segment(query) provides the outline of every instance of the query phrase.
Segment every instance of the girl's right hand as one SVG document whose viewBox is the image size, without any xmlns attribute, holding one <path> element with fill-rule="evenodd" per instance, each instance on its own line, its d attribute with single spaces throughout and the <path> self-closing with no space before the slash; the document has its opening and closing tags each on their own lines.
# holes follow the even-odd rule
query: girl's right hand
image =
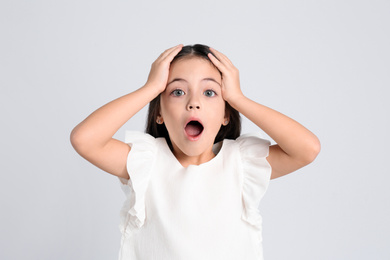
<svg viewBox="0 0 390 260">
<path fill-rule="evenodd" d="M 175 56 L 180 52 L 183 46 L 184 45 L 180 44 L 176 46 L 168 49 L 161 54 L 153 63 L 145 86 L 149 86 L 155 88 L 160 93 L 164 91 L 166 87 L 168 79 L 170 65 Z"/>
<path fill-rule="evenodd" d="M 71 134 L 71 142 L 76 151 L 87 160 L 101 169 L 116 176 L 128 179 L 130 178 L 127 169 L 127 160 L 131 147 L 127 144 L 121 141 L 114 139 L 113 136 L 123 125 L 160 93 L 165 90 L 168 79 L 170 64 L 173 59 L 182 48 L 181 44 L 165 51 L 153 64 L 149 76 L 146 86 L 116 99 L 99 108 L 74 128 Z"/>
</svg>

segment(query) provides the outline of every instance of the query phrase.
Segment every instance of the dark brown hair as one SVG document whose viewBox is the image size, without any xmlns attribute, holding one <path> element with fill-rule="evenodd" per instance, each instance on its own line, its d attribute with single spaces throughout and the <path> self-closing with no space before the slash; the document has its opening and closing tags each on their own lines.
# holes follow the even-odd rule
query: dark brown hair
<svg viewBox="0 0 390 260">
<path fill-rule="evenodd" d="M 225 112 L 229 117 L 229 123 L 225 126 L 222 125 L 213 143 L 219 142 L 225 139 L 235 139 L 240 136 L 241 130 L 241 120 L 239 112 L 232 107 L 225 100 Z M 151 101 L 149 105 L 147 120 L 146 133 L 150 134 L 156 138 L 159 137 L 165 137 L 168 143 L 171 147 L 171 140 L 170 142 L 169 134 L 164 124 L 157 124 L 156 121 L 158 115 L 159 117 L 160 105 L 160 95 L 159 95 Z M 203 58 L 207 60 L 212 63 L 208 56 L 208 53 L 212 53 L 214 55 L 210 50 L 208 46 L 200 44 L 196 44 L 194 45 L 188 45 L 183 47 L 181 51 L 177 54 L 171 63 L 181 59 L 193 57 L 198 57 Z"/>
</svg>

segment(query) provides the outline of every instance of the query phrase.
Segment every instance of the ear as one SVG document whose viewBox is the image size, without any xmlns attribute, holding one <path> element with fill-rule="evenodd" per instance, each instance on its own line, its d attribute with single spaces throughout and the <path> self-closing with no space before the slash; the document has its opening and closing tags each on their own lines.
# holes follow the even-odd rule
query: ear
<svg viewBox="0 0 390 260">
<path fill-rule="evenodd" d="M 161 115 L 160 115 L 158 116 L 157 116 L 156 120 L 157 124 L 161 124 L 159 125 L 163 124 L 164 121 Z"/>
<path fill-rule="evenodd" d="M 227 126 L 228 125 L 230 120 L 229 121 L 230 116 L 226 115 L 225 116 L 222 123 L 223 126 Z"/>
</svg>

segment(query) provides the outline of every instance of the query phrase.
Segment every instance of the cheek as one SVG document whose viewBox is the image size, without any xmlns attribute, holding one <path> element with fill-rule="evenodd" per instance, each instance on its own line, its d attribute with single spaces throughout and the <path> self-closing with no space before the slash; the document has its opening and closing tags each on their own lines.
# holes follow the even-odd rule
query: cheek
<svg viewBox="0 0 390 260">
<path fill-rule="evenodd" d="M 225 116 L 225 101 L 221 100 L 221 101 L 216 104 L 215 103 L 215 107 L 214 111 L 216 111 L 216 112 L 220 118 L 224 118 Z"/>
<path fill-rule="evenodd" d="M 209 113 L 209 123 L 211 123 L 213 129 L 219 130 L 220 127 L 224 120 L 225 116 L 225 103 L 223 102 L 219 102 L 214 104 L 208 109 L 211 111 L 213 111 L 213 113 Z"/>
<path fill-rule="evenodd" d="M 168 114 L 170 114 L 166 112 L 169 110 L 169 102 L 168 102 L 166 97 L 161 96 L 160 103 L 160 114 L 163 116 Z"/>
<path fill-rule="evenodd" d="M 171 121 L 175 121 L 176 116 L 177 118 L 177 113 L 179 110 L 177 106 L 178 105 L 174 103 L 176 102 L 171 102 L 171 100 L 162 97 L 161 99 L 160 108 L 160 114 L 165 122 L 168 123 Z"/>
</svg>

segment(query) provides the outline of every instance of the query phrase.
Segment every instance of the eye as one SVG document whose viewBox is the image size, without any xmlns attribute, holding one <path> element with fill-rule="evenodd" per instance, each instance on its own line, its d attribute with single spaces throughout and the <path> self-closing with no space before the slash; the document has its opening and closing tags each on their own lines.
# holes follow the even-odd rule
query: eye
<svg viewBox="0 0 390 260">
<path fill-rule="evenodd" d="M 176 96 L 183 96 L 185 94 L 183 90 L 179 89 L 176 89 L 172 91 L 171 94 L 171 95 Z"/>
<path fill-rule="evenodd" d="M 204 95 L 208 97 L 212 97 L 216 95 L 216 92 L 213 90 L 206 90 L 204 93 Z"/>
</svg>

